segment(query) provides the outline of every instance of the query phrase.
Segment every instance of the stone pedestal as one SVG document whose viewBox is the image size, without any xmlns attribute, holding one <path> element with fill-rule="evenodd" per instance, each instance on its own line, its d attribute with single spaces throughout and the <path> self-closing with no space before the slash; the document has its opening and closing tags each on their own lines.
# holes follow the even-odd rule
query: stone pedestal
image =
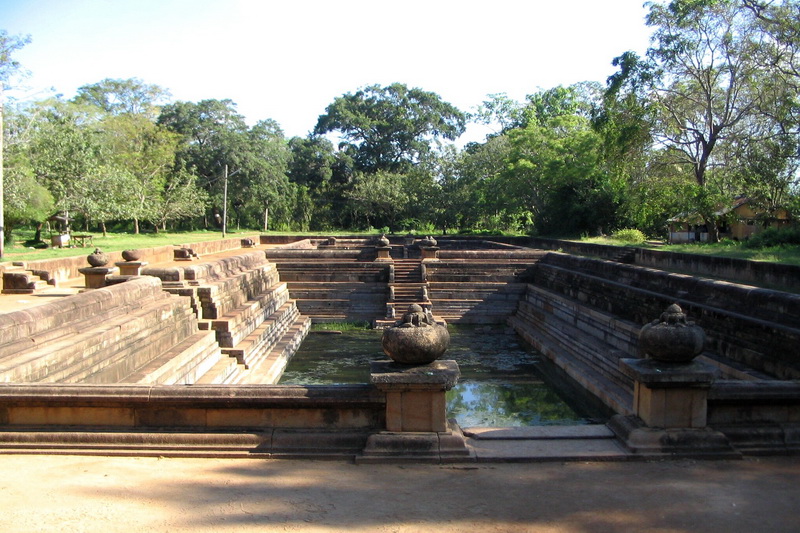
<svg viewBox="0 0 800 533">
<path fill-rule="evenodd" d="M 361 461 L 386 461 L 387 459 L 445 461 L 449 458 L 461 458 L 470 455 L 463 435 L 455 422 L 447 420 L 445 392 L 455 385 L 460 375 L 457 363 L 451 360 L 443 360 L 424 365 L 410 366 L 387 361 L 376 361 L 371 363 L 371 381 L 386 397 L 386 430 L 369 436 Z"/>
<path fill-rule="evenodd" d="M 87 289 L 93 289 L 105 287 L 105 282 L 106 276 L 114 274 L 118 271 L 118 267 L 87 267 L 79 269 L 79 272 L 85 276 L 85 285 Z"/>
<path fill-rule="evenodd" d="M 136 276 L 140 275 L 141 268 L 149 264 L 148 262 L 144 261 L 124 261 L 120 262 L 116 262 L 115 265 L 120 269 L 120 275 L 125 276 Z"/>
<path fill-rule="evenodd" d="M 376 261 L 392 261 L 390 254 L 391 250 L 391 246 L 379 246 L 375 248 L 377 253 Z"/>
<path fill-rule="evenodd" d="M 708 391 L 716 375 L 716 369 L 710 365 L 697 361 L 681 364 L 662 363 L 649 359 L 621 359 L 620 370 L 635 380 L 633 411 L 647 426 L 666 428 L 702 428 L 706 426 L 706 416 Z"/>
<path fill-rule="evenodd" d="M 708 392 L 717 373 L 717 368 L 699 361 L 684 363 L 666 363 L 648 359 L 621 359 L 620 370 L 634 380 L 633 416 L 616 415 L 608 425 L 632 452 L 648 455 L 710 456 L 731 458 L 739 456 L 733 449 L 724 435 L 707 427 L 707 404 Z"/>
<path fill-rule="evenodd" d="M 420 246 L 422 260 L 425 261 L 438 260 L 438 256 L 439 248 L 438 246 Z"/>
</svg>

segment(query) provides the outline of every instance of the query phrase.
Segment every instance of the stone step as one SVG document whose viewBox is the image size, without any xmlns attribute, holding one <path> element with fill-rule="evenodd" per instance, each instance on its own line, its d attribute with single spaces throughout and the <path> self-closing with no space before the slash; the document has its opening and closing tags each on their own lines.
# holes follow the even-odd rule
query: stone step
<svg viewBox="0 0 800 533">
<path fill-rule="evenodd" d="M 190 333 L 195 324 L 193 314 L 185 301 L 177 309 L 174 304 L 182 303 L 164 298 L 148 303 L 139 309 L 130 309 L 126 315 L 111 316 L 99 321 L 95 318 L 74 321 L 55 337 L 46 337 L 32 349 L 24 350 L 0 358 L 0 367 L 7 369 L 0 372 L 0 381 L 39 381 L 58 382 L 68 378 L 72 382 L 78 382 L 102 368 L 114 364 L 116 360 L 134 351 L 141 345 L 146 347 L 140 350 L 141 355 L 147 357 L 151 350 L 163 348 L 157 341 L 169 342 L 174 338 L 176 342 Z"/>
<path fill-rule="evenodd" d="M 222 347 L 233 347 L 246 337 L 289 300 L 289 293 L 285 283 L 278 283 L 270 288 L 268 292 L 264 293 L 227 313 L 223 317 L 210 321 L 210 328 L 216 332 L 218 341 Z"/>
<path fill-rule="evenodd" d="M 237 373 L 244 370 L 244 367 L 238 363 L 235 357 L 227 356 L 223 355 L 213 366 L 196 381 L 196 384 L 202 385 L 229 384 Z"/>
<path fill-rule="evenodd" d="M 151 384 L 190 384 L 194 383 L 221 359 L 221 352 L 212 333 L 208 332 L 198 332 L 168 350 L 161 355 L 122 380 L 121 383 Z"/>
<path fill-rule="evenodd" d="M 236 358 L 239 363 L 245 365 L 246 368 L 250 368 L 258 363 L 258 359 L 263 356 L 297 317 L 299 313 L 294 301 L 288 301 L 271 316 L 265 320 L 246 337 L 232 348 L 223 348 L 223 353 Z"/>
<path fill-rule="evenodd" d="M 235 382 L 239 384 L 274 384 L 279 381 L 288 362 L 297 350 L 308 332 L 312 321 L 308 317 L 298 316 L 292 324 L 288 327 L 280 338 L 257 364 L 246 372 L 241 373 L 240 378 Z"/>
</svg>

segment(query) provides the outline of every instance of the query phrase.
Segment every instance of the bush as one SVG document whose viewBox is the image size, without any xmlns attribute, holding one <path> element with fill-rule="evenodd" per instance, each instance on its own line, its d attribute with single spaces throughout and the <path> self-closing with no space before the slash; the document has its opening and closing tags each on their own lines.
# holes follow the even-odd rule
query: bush
<svg viewBox="0 0 800 533">
<path fill-rule="evenodd" d="M 640 244 L 644 243 L 645 239 L 645 235 L 640 230 L 636 229 L 623 229 L 615 231 L 611 236 L 612 239 L 627 244 Z"/>
<path fill-rule="evenodd" d="M 752 236 L 743 243 L 746 248 L 763 248 L 779 246 L 785 246 L 800 245 L 800 224 L 786 227 L 770 227 L 759 233 Z"/>
</svg>

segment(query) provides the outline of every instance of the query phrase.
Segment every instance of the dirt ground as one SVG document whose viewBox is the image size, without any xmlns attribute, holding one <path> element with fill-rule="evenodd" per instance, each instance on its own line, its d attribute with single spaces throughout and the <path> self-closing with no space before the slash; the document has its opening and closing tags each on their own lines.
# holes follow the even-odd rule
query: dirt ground
<svg viewBox="0 0 800 533">
<path fill-rule="evenodd" d="M 389 532 L 603 532 L 607 531 L 710 532 L 800 532 L 800 457 L 762 458 L 739 461 L 695 461 L 423 465 L 356 465 L 340 462 L 252 459 L 185 459 L 20 455 L 1 455 L 0 460 L 0 532 L 127 532 L 294 531 L 317 532 L 342 531 Z"/>
</svg>

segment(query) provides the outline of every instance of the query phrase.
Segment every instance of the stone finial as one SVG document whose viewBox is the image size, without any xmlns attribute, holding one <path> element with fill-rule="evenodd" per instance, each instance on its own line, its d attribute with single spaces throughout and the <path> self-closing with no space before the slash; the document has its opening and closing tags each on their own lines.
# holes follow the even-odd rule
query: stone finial
<svg viewBox="0 0 800 533">
<path fill-rule="evenodd" d="M 438 245 L 438 242 L 431 236 L 426 236 L 420 243 L 420 245 L 430 247 L 434 247 Z"/>
<path fill-rule="evenodd" d="M 142 258 L 143 254 L 142 250 L 136 249 L 126 250 L 122 251 L 122 256 L 125 261 L 133 262 L 138 261 Z"/>
<path fill-rule="evenodd" d="M 390 246 L 390 242 L 388 238 L 387 238 L 385 234 L 382 234 L 381 236 L 376 239 L 376 242 L 377 246 L 385 247 L 389 247 Z"/>
<path fill-rule="evenodd" d="M 688 363 L 703 351 L 705 342 L 705 332 L 693 322 L 688 321 L 685 314 L 678 304 L 672 304 L 664 311 L 659 319 L 645 325 L 641 330 L 639 336 L 639 350 L 647 357 L 661 362 L 682 363 Z"/>
<path fill-rule="evenodd" d="M 430 313 L 417 304 L 412 304 L 402 318 L 391 327 L 383 331 L 382 346 L 386 354 L 397 363 L 413 365 L 419 365 L 431 363 L 441 356 L 446 350 L 449 345 L 449 333 L 446 327 L 437 324 Z"/>
<path fill-rule="evenodd" d="M 109 257 L 97 247 L 94 252 L 87 256 L 87 261 L 91 267 L 104 267 L 109 261 Z"/>
</svg>

